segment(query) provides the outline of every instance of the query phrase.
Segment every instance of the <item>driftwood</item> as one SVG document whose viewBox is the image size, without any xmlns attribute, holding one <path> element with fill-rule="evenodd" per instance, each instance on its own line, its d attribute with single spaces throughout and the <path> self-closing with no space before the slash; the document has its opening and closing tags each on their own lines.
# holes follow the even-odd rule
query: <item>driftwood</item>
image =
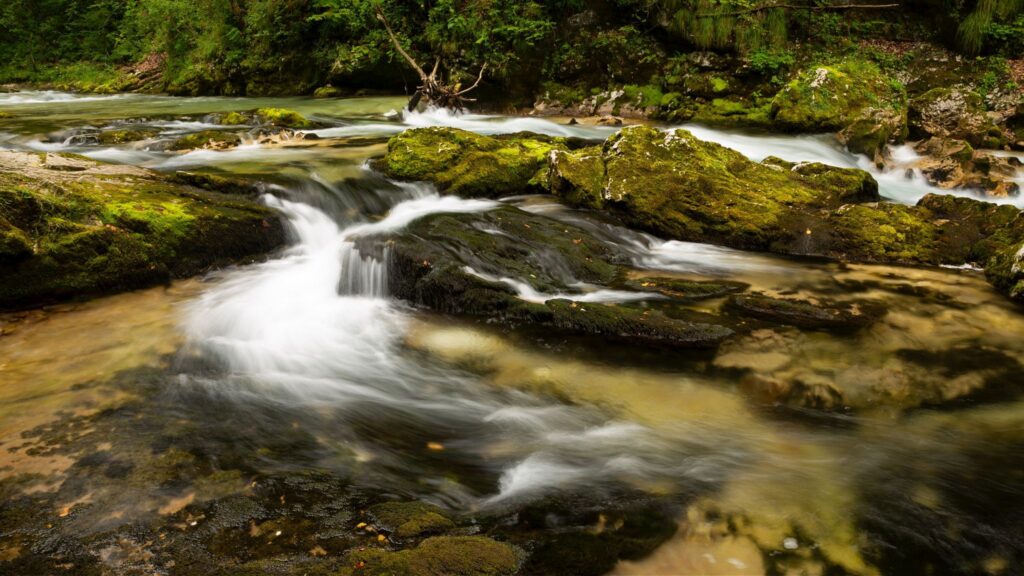
<svg viewBox="0 0 1024 576">
<path fill-rule="evenodd" d="M 382 10 L 379 6 L 375 9 L 377 17 L 383 24 L 396 50 L 416 72 L 420 78 L 420 84 L 411 98 L 408 107 L 410 111 L 415 110 L 420 103 L 451 109 L 464 109 L 466 103 L 476 100 L 464 96 L 479 86 L 486 69 L 486 64 L 481 67 L 475 82 L 467 88 L 462 88 L 460 82 L 453 85 L 448 85 L 439 74 L 441 59 L 437 58 L 429 75 L 402 46 Z"/>
</svg>

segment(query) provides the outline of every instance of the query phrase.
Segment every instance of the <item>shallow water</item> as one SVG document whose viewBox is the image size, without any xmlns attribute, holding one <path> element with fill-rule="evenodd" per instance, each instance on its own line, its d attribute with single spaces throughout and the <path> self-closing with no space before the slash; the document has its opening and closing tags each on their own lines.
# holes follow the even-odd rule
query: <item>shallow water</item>
<svg viewBox="0 0 1024 576">
<path fill-rule="evenodd" d="M 113 573 L 134 573 L 125 541 L 161 561 L 174 554 L 131 532 L 141 523 L 166 531 L 216 530 L 218 507 L 242 498 L 269 508 L 260 487 L 281 485 L 280 506 L 328 507 L 322 518 L 293 530 L 352 535 L 358 518 L 339 520 L 337 506 L 413 497 L 437 504 L 542 557 L 548 543 L 569 549 L 589 537 L 609 549 L 652 515 L 669 523 L 650 550 L 577 565 L 578 573 L 675 574 L 849 573 L 858 574 L 1015 574 L 1024 567 L 1024 405 L 1018 397 L 1024 377 L 1024 313 L 999 297 L 976 271 L 844 265 L 773 257 L 699 244 L 667 241 L 620 228 L 538 196 L 502 201 L 585 227 L 629 257 L 637 269 L 683 278 L 739 280 L 764 293 L 875 302 L 889 308 L 883 320 L 854 336 L 759 328 L 726 343 L 718 353 L 683 354 L 497 327 L 418 311 L 389 296 L 386 266 L 355 249 L 358 237 L 398 229 L 429 213 L 491 211 L 499 203 L 440 196 L 427 185 L 390 183 L 365 167 L 367 159 L 382 152 L 387 136 L 409 126 L 452 125 L 485 133 L 531 131 L 603 139 L 612 129 L 562 125 L 540 119 L 398 113 L 400 98 L 342 100 L 72 96 L 58 93 L 0 94 L 2 145 L 17 149 L 61 150 L 164 170 L 226 171 L 268 181 L 267 203 L 280 211 L 292 234 L 292 246 L 266 262 L 170 286 L 0 318 L 0 493 L 5 495 L 0 562 L 67 555 L 75 541 Z M 203 115 L 265 106 L 290 107 L 332 126 L 315 131 L 322 139 L 183 153 L 146 151 L 146 143 L 100 148 L 53 136 L 83 125 L 145 125 L 169 136 L 207 128 Z M 768 155 L 848 166 L 865 165 L 826 137 L 764 137 L 687 127 L 758 160 Z M 776 405 L 745 385 L 754 376 L 810 386 L 842 386 L 848 405 L 829 411 Z M 900 175 L 878 175 L 884 195 L 910 203 L 929 189 Z M 214 538 L 240 557 L 309 552 L 308 548 L 266 548 L 228 538 L 226 528 Z M 580 285 L 580 302 L 633 300 L 635 295 Z M 500 278 L 533 302 L 563 295 L 537 293 L 519 278 Z M 690 305 L 687 313 L 715 313 L 720 300 Z M 320 501 L 295 487 L 316 478 Z M 560 540 L 575 529 L 583 540 Z"/>
</svg>

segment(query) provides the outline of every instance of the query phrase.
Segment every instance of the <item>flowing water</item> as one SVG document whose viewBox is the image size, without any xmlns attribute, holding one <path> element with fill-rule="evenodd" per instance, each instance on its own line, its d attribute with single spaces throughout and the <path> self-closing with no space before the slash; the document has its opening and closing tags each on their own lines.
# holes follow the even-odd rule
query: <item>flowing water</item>
<svg viewBox="0 0 1024 576">
<path fill-rule="evenodd" d="M 0 146 L 21 150 L 62 151 L 163 170 L 189 169 L 239 174 L 268 182 L 267 203 L 280 212 L 291 233 L 291 246 L 265 262 L 159 288 L 0 317 L 0 491 L 4 499 L 0 563 L 31 557 L 95 556 L 111 573 L 167 573 L 166 555 L 180 554 L 135 534 L 141 525 L 182 532 L 222 521 L 217 514 L 245 498 L 286 517 L 302 507 L 305 523 L 285 526 L 293 544 L 257 544 L 223 528 L 202 545 L 242 559 L 312 551 L 300 534 L 314 532 L 324 554 L 367 543 L 353 536 L 361 507 L 386 499 L 423 499 L 527 550 L 526 573 L 772 574 L 1017 574 L 1024 570 L 1024 368 L 1024 314 L 997 295 L 977 272 L 851 265 L 786 259 L 652 237 L 609 224 L 541 197 L 473 201 L 440 195 L 426 184 L 388 182 L 365 166 L 368 159 L 383 152 L 387 137 L 410 126 L 448 125 L 490 134 L 523 131 L 601 140 L 615 130 L 535 119 L 425 113 L 401 116 L 396 97 L 341 100 L 78 96 L 49 92 L 0 93 Z M 710 354 L 670 353 L 499 327 L 423 312 L 389 296 L 386 262 L 358 252 L 357 238 L 397 230 L 428 214 L 489 211 L 504 203 L 584 227 L 631 258 L 636 268 L 684 278 L 739 280 L 764 293 L 876 301 L 889 308 L 884 320 L 855 336 L 754 329 Z M 321 139 L 245 145 L 226 151 L 161 152 L 155 142 L 197 130 L 220 129 L 203 118 L 210 113 L 270 106 L 292 108 L 330 127 L 313 130 Z M 750 156 L 868 167 L 827 137 L 757 136 L 686 126 L 701 138 L 720 142 Z M 845 390 L 849 410 L 784 409 L 758 397 L 743 384 L 751 375 L 809 384 L 835 382 Z M 930 189 L 895 170 L 877 174 L 883 196 L 911 203 Z M 88 134 L 124 126 L 151 128 L 159 133 L 148 141 L 111 147 L 97 146 Z M 653 297 L 580 284 L 572 298 L 584 302 L 622 302 Z M 513 286 L 521 298 L 536 302 L 567 295 L 539 293 L 522 279 L 470 272 Z M 694 305 L 694 312 L 712 312 L 720 300 Z M 39 513 L 48 518 L 45 531 L 35 533 Z"/>
</svg>

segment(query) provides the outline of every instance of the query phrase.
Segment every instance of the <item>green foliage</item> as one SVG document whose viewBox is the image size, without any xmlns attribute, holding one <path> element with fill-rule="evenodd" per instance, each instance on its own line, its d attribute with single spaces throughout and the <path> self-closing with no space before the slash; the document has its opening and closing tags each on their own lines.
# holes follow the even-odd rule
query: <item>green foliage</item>
<svg viewBox="0 0 1024 576">
<path fill-rule="evenodd" d="M 965 53 L 971 55 L 978 54 L 982 52 L 987 40 L 996 40 L 1000 45 L 999 36 L 1003 37 L 1019 44 L 1021 40 L 1021 18 L 1011 19 L 1024 11 L 1024 0 L 978 0 L 973 8 L 959 24 L 956 38 L 958 47 Z"/>
<path fill-rule="evenodd" d="M 781 83 L 784 73 L 788 71 L 795 62 L 795 57 L 792 52 L 788 50 L 768 49 L 758 49 L 751 52 L 748 56 L 749 63 L 752 69 L 762 76 L 769 78 L 776 83 Z"/>
</svg>

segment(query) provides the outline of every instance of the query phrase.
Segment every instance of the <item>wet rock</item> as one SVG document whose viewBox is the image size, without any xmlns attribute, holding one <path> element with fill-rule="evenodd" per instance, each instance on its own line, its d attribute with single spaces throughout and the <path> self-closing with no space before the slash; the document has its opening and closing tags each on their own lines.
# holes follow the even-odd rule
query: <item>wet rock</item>
<svg viewBox="0 0 1024 576">
<path fill-rule="evenodd" d="M 579 294 L 576 284 L 609 285 L 619 273 L 614 252 L 581 228 L 510 207 L 477 214 L 440 214 L 421 219 L 397 236 L 361 240 L 357 245 L 362 254 L 388 255 L 391 291 L 395 296 L 443 312 L 477 316 L 514 325 L 525 324 L 542 325 L 573 333 L 602 336 L 633 342 L 650 342 L 675 347 L 713 347 L 733 333 L 729 329 L 710 324 L 670 318 L 657 311 L 624 306 L 568 301 L 571 294 Z M 516 283 L 535 295 L 527 301 L 517 292 Z"/>
<path fill-rule="evenodd" d="M 845 145 L 849 151 L 868 156 L 878 165 L 884 164 L 883 154 L 887 144 L 905 141 L 909 133 L 905 107 L 890 107 L 876 108 L 872 107 L 863 111 L 849 124 L 837 134 L 839 141 Z"/>
<path fill-rule="evenodd" d="M 166 149 L 176 151 L 203 149 L 221 150 L 235 147 L 241 144 L 241 138 L 236 134 L 218 130 L 208 130 L 199 132 L 188 134 L 177 139 L 170 143 Z"/>
<path fill-rule="evenodd" d="M 255 115 L 261 123 L 284 128 L 301 129 L 308 129 L 314 127 L 314 123 L 309 120 L 299 113 L 293 110 L 278 108 L 262 108 L 255 111 Z"/>
<path fill-rule="evenodd" d="M 114 145 L 140 141 L 152 138 L 159 134 L 159 130 L 147 129 L 119 129 L 100 132 L 97 136 L 97 143 L 101 145 Z"/>
<path fill-rule="evenodd" d="M 439 507 L 422 502 L 391 502 L 371 506 L 368 511 L 375 521 L 375 525 L 385 530 L 398 538 L 404 539 L 427 535 L 442 533 L 454 528 L 455 524 L 451 520 Z"/>
<path fill-rule="evenodd" d="M 987 196 L 1002 197 L 1019 194 L 1019 186 L 1015 180 L 1021 163 L 1016 157 L 1003 157 L 980 151 L 975 151 L 967 141 L 948 138 L 934 137 L 918 143 L 914 149 L 923 156 L 915 165 L 930 183 L 940 188 L 949 189 L 959 188 L 984 191 Z"/>
<path fill-rule="evenodd" d="M 397 551 L 375 548 L 350 552 L 346 557 L 349 566 L 341 571 L 342 575 L 374 575 L 387 576 L 398 574 L 413 576 L 497 576 L 514 574 L 518 569 L 520 561 L 516 549 L 508 545 L 483 536 L 461 536 L 457 537 L 436 537 L 426 539 L 415 548 Z"/>
<path fill-rule="evenodd" d="M 908 119 L 911 138 L 941 137 L 965 140 L 973 146 L 981 148 L 999 148 L 1005 143 L 1005 137 L 994 121 L 986 112 L 984 101 L 979 94 L 963 86 L 934 88 L 912 99 L 909 104 Z"/>
<path fill-rule="evenodd" d="M 344 94 L 342 90 L 331 85 L 329 84 L 318 88 L 313 93 L 313 97 L 318 99 L 335 98 L 340 97 Z"/>
<path fill-rule="evenodd" d="M 776 323 L 803 328 L 847 332 L 857 331 L 875 322 L 883 315 L 884 311 L 876 306 L 863 303 L 843 303 L 825 300 L 813 303 L 805 300 L 774 298 L 761 295 L 734 295 L 728 301 L 729 307 L 744 315 Z"/>
<path fill-rule="evenodd" d="M 697 300 L 712 299 L 744 291 L 750 286 L 742 282 L 720 281 L 701 281 L 689 280 L 667 277 L 637 277 L 625 281 L 624 286 L 632 290 L 648 292 L 655 292 L 674 299 L 687 300 Z"/>
<path fill-rule="evenodd" d="M 173 182 L 165 176 L 145 169 L 106 164 L 71 155 L 45 155 L 5 152 L 0 157 L 0 257 L 14 264 L 0 271 L 0 308 L 22 307 L 49 301 L 138 288 L 197 273 L 215 264 L 246 260 L 283 244 L 284 230 L 274 213 L 251 200 L 216 193 Z"/>
</svg>

